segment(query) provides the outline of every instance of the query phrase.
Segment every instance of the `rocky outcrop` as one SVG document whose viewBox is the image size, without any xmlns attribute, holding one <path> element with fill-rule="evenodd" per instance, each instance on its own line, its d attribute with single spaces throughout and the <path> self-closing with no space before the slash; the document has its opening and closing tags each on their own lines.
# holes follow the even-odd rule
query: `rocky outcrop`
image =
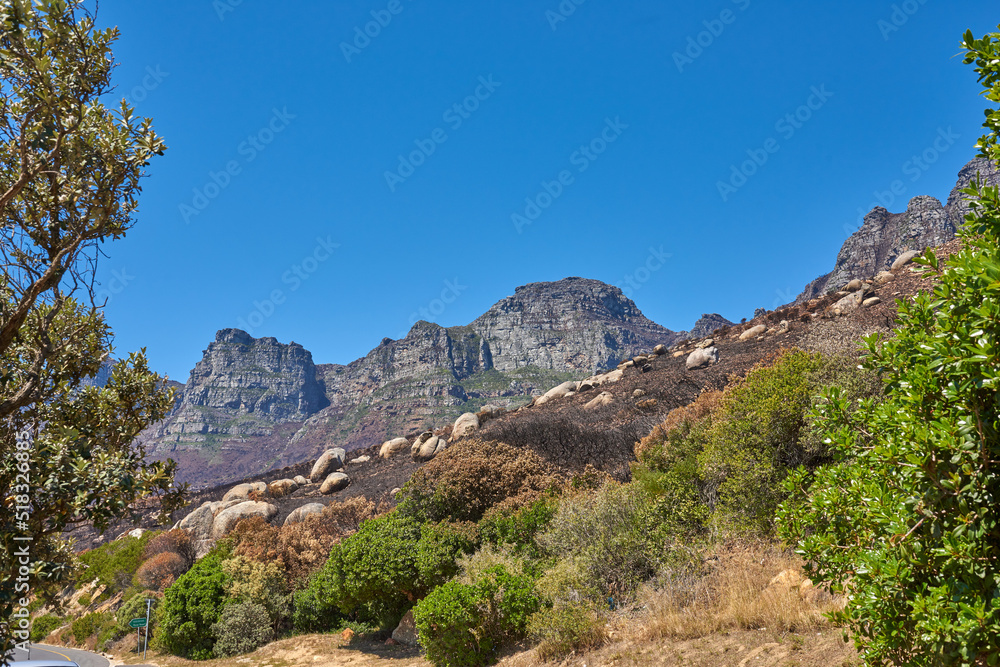
<svg viewBox="0 0 1000 667">
<path fill-rule="evenodd" d="M 491 366 L 500 371 L 509 371 L 528 366 L 550 369 L 570 369 L 591 372 L 612 368 L 623 358 L 632 356 L 661 343 L 669 345 L 682 336 L 647 319 L 619 289 L 599 281 L 580 278 L 569 278 L 553 283 L 534 283 L 517 288 L 514 295 L 500 301 L 470 325 L 485 342 L 484 354 L 491 359 Z"/>
<path fill-rule="evenodd" d="M 268 435 L 274 424 L 304 419 L 324 407 L 327 403 L 323 388 L 317 379 L 316 369 L 310 353 L 296 343 L 282 344 L 273 338 L 256 339 L 238 329 L 224 329 L 219 332 L 191 373 L 177 412 L 165 423 L 160 434 L 161 442 L 184 443 L 204 443 L 216 435 Z"/>
<path fill-rule="evenodd" d="M 984 186 L 1000 186 L 1000 170 L 995 163 L 983 158 L 975 158 L 964 166 L 959 173 L 956 185 L 949 195 L 945 208 L 949 218 L 956 227 L 960 226 L 965 220 L 965 216 L 969 213 L 970 209 L 968 201 L 968 196 L 961 192 L 981 177 Z"/>
<path fill-rule="evenodd" d="M 908 251 L 919 250 L 944 243 L 954 238 L 956 228 L 940 200 L 927 196 L 918 196 L 911 199 L 905 212 L 894 215 L 882 207 L 877 207 L 865 216 L 863 226 L 846 240 L 838 256 L 833 272 L 812 281 L 798 298 L 799 303 L 842 288 L 853 279 L 871 277 L 883 270 L 889 269 L 898 257 Z"/>
<path fill-rule="evenodd" d="M 921 251 L 929 247 L 940 245 L 952 239 L 969 209 L 967 198 L 961 191 L 981 175 L 985 185 L 1000 185 L 1000 170 L 988 160 L 977 158 L 965 165 L 959 173 L 957 182 L 945 205 L 933 197 L 917 196 L 909 201 L 906 211 L 894 214 L 881 207 L 877 207 L 867 214 L 861 227 L 846 240 L 839 253 L 833 271 L 812 281 L 799 296 L 796 301 L 800 303 L 840 289 L 854 278 L 870 278 L 891 267 L 898 257 L 909 251 Z"/>
<path fill-rule="evenodd" d="M 704 338 L 710 335 L 720 328 L 733 326 L 734 323 L 716 313 L 702 315 L 685 338 L 692 339 L 699 339 Z"/>
</svg>

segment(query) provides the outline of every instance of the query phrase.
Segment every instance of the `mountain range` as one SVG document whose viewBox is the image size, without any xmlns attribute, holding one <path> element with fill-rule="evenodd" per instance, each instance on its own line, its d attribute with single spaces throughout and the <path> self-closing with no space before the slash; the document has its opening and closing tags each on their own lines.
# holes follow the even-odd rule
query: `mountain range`
<svg viewBox="0 0 1000 667">
<path fill-rule="evenodd" d="M 702 338 L 732 322 L 717 314 L 705 314 L 689 332 L 674 332 L 649 320 L 620 289 L 596 280 L 574 277 L 558 281 L 524 285 L 466 326 L 446 327 L 424 321 L 417 322 L 402 340 L 385 339 L 364 357 L 346 365 L 315 363 L 311 353 L 295 342 L 282 343 L 272 337 L 254 338 L 239 329 L 221 329 L 191 372 L 171 416 L 142 434 L 149 458 L 178 460 L 178 479 L 199 489 L 312 459 L 330 447 L 362 449 L 398 436 L 411 435 L 448 423 L 464 412 L 474 412 L 488 404 L 514 409 L 557 384 L 613 368 L 621 361 L 661 345 L 669 347 L 691 338 Z M 838 290 L 855 278 L 867 278 L 889 267 L 904 252 L 940 245 L 953 238 L 968 209 L 961 192 L 979 173 L 987 184 L 1000 185 L 1000 174 L 988 161 L 976 159 L 964 166 L 946 204 L 926 195 L 912 198 L 904 212 L 895 214 L 879 206 L 865 216 L 863 225 L 844 243 L 833 270 L 808 284 L 796 302 L 802 302 Z"/>
</svg>

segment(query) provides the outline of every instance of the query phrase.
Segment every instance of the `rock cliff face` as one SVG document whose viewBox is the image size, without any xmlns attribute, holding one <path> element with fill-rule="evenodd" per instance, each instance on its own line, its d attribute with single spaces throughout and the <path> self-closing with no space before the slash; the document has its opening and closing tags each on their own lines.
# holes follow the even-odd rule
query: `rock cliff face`
<svg viewBox="0 0 1000 667">
<path fill-rule="evenodd" d="M 614 367 L 622 358 L 647 351 L 657 343 L 671 344 L 681 336 L 648 320 L 620 290 L 599 281 L 580 278 L 569 278 L 553 283 L 534 283 L 517 288 L 514 295 L 500 301 L 472 323 L 471 327 L 482 339 L 482 355 L 492 358 L 492 367 L 504 373 L 528 366 L 550 369 L 578 370 L 590 373 Z"/>
<path fill-rule="evenodd" d="M 326 364 L 314 365 L 310 353 L 295 343 L 284 345 L 271 338 L 254 339 L 240 330 L 221 330 L 191 373 L 179 409 L 153 431 L 147 441 L 156 457 L 178 459 L 181 479 L 198 484 L 219 481 L 313 458 L 322 449 L 339 445 L 349 450 L 368 446 L 396 436 L 448 423 L 463 412 L 474 410 L 491 401 L 517 405 L 565 380 L 614 367 L 621 359 L 651 350 L 657 344 L 670 345 L 682 336 L 649 321 L 619 289 L 594 280 L 568 278 L 559 282 L 530 284 L 516 289 L 514 295 L 500 301 L 470 325 L 447 328 L 419 321 L 402 340 L 384 340 L 365 357 L 346 365 Z"/>
<path fill-rule="evenodd" d="M 268 435 L 274 424 L 305 419 L 328 404 L 310 353 L 294 342 L 285 346 L 273 338 L 255 339 L 239 329 L 224 329 L 219 332 L 191 373 L 177 411 L 162 428 L 162 439 L 169 442 L 204 442 L 209 435 Z"/>
<path fill-rule="evenodd" d="M 798 297 L 796 302 L 802 302 L 841 288 L 855 278 L 869 278 L 883 270 L 887 270 L 898 256 L 909 250 L 921 251 L 925 248 L 942 244 L 952 239 L 969 209 L 965 196 L 960 192 L 981 174 L 986 185 L 1000 184 L 1000 173 L 989 161 L 978 158 L 968 163 L 959 173 L 956 185 L 944 206 L 937 199 L 927 196 L 916 196 L 909 201 L 906 211 L 894 214 L 879 206 L 865 216 L 863 224 L 844 244 L 839 254 L 833 271 L 812 281 Z"/>
<path fill-rule="evenodd" d="M 723 327 L 733 326 L 734 323 L 716 313 L 710 314 L 703 314 L 695 324 L 691 331 L 687 334 L 686 338 L 691 339 L 699 339 L 707 337 L 715 331 Z"/>
</svg>

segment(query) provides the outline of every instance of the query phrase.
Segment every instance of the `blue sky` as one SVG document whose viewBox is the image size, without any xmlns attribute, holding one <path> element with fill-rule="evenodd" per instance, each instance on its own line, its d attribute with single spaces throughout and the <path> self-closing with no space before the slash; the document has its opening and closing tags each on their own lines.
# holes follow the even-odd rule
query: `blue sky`
<svg viewBox="0 0 1000 667">
<path fill-rule="evenodd" d="M 119 26 L 117 90 L 153 119 L 170 150 L 151 164 L 137 224 L 125 239 L 109 245 L 99 272 L 119 355 L 146 346 L 154 368 L 183 382 L 219 328 L 238 327 L 306 346 L 317 362 L 346 363 L 365 354 L 384 337 L 401 338 L 416 319 L 465 325 L 519 285 L 580 275 L 620 285 L 655 322 L 676 330 L 688 329 L 703 312 L 718 312 L 734 320 L 793 299 L 807 282 L 831 269 L 840 245 L 878 199 L 896 213 L 919 193 L 945 199 L 961 166 L 973 156 L 985 106 L 974 73 L 956 56 L 964 29 L 984 35 L 1000 23 L 996 2 L 879 1 L 773 2 L 722 0 L 696 3 L 486 0 L 478 3 L 434 3 L 421 0 L 312 0 L 280 4 L 249 0 L 104 0 L 99 23 Z"/>
</svg>

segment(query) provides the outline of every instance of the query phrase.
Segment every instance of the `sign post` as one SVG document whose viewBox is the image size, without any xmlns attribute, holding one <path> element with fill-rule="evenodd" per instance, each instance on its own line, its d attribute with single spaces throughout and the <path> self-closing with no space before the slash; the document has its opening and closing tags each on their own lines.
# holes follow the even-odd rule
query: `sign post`
<svg viewBox="0 0 1000 667">
<path fill-rule="evenodd" d="M 143 653 L 143 659 L 145 660 L 148 647 L 149 620 L 150 608 L 153 599 L 147 599 L 147 611 L 145 621 L 145 639 Z"/>
<path fill-rule="evenodd" d="M 129 626 L 136 629 L 137 635 L 137 656 L 141 648 L 140 631 L 139 629 L 147 626 L 147 619 L 143 618 L 136 618 L 129 621 Z"/>
</svg>

